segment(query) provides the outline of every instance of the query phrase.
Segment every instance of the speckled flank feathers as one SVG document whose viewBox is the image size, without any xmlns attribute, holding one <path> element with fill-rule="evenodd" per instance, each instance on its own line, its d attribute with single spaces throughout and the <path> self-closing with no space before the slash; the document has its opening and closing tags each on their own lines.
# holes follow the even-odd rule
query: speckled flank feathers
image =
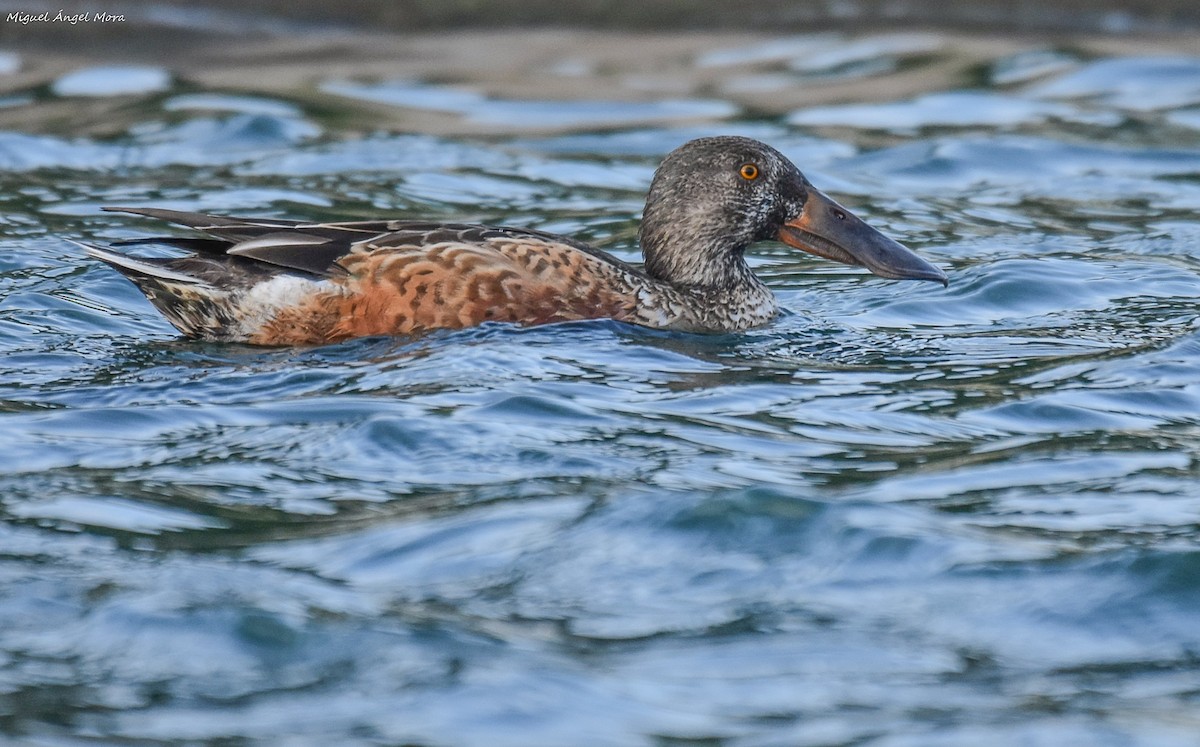
<svg viewBox="0 0 1200 747">
<path fill-rule="evenodd" d="M 671 153 L 654 175 L 640 235 L 646 266 L 639 269 L 574 239 L 527 229 L 404 221 L 325 223 L 219 216 L 150 208 L 104 208 L 168 221 L 201 231 L 204 237 L 142 239 L 125 244 L 157 242 L 188 251 L 190 256 L 173 259 L 141 259 L 87 244 L 88 252 L 126 275 L 183 335 L 194 338 L 271 345 L 317 344 L 370 335 L 413 335 L 436 329 L 464 328 L 489 321 L 535 324 L 606 317 L 650 327 L 703 332 L 738 331 L 765 324 L 778 313 L 775 297 L 745 264 L 744 251 L 753 242 L 776 237 L 811 251 L 794 238 L 813 228 L 798 222 L 810 193 L 820 196 L 789 161 L 772 148 L 743 137 L 694 140 Z M 826 253 L 831 258 L 871 265 Z"/>
<path fill-rule="evenodd" d="M 338 262 L 349 274 L 323 281 L 322 288 L 306 305 L 285 309 L 263 328 L 252 342 L 300 342 L 313 339 L 332 340 L 379 334 L 414 334 L 436 329 L 469 327 L 489 320 L 533 324 L 603 317 L 633 320 L 635 309 L 632 298 L 621 290 L 637 276 L 569 246 L 542 237 L 501 235 L 494 238 L 423 243 L 430 235 L 400 237 L 391 233 L 358 245 Z M 482 227 L 461 229 L 467 235 L 490 231 Z"/>
</svg>

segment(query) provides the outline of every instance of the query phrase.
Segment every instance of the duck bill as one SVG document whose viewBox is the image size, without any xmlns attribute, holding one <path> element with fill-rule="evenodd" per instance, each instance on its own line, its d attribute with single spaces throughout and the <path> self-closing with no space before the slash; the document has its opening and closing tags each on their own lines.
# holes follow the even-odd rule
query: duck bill
<svg viewBox="0 0 1200 747">
<path fill-rule="evenodd" d="M 785 244 L 812 254 L 849 265 L 863 266 L 874 274 L 887 278 L 931 280 L 949 285 L 945 273 L 897 242 L 881 233 L 816 189 L 808 188 L 808 198 L 800 215 L 784 223 L 777 238 Z"/>
</svg>

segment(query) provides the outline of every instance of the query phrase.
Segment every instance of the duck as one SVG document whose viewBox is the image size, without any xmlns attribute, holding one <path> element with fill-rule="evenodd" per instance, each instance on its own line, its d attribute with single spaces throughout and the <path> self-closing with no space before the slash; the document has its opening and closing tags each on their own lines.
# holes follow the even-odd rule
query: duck
<svg viewBox="0 0 1200 747">
<path fill-rule="evenodd" d="M 790 160 L 768 144 L 744 137 L 720 136 L 694 139 L 670 152 L 654 172 L 638 232 L 644 263 L 635 266 L 579 240 L 534 229 L 412 220 L 321 222 L 238 217 L 145 207 L 107 207 L 103 210 L 139 215 L 193 229 L 201 235 L 132 239 L 105 246 L 77 241 L 92 257 L 110 265 L 135 284 L 166 319 L 187 339 L 269 346 L 321 345 L 365 336 L 412 336 L 443 329 L 460 329 L 492 322 L 531 325 L 605 318 L 650 328 L 696 333 L 736 333 L 769 324 L 781 311 L 775 295 L 747 264 L 745 251 L 756 242 L 774 241 L 829 260 L 862 267 L 883 278 L 949 282 L 942 270 L 872 227 L 812 185 Z M 183 257 L 145 259 L 115 248 L 154 242 L 186 251 Z"/>
</svg>

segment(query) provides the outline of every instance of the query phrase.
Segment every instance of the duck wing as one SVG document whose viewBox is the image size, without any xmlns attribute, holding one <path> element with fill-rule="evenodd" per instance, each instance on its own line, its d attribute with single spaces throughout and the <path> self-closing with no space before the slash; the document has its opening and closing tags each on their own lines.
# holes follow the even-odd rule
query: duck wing
<svg viewBox="0 0 1200 747">
<path fill-rule="evenodd" d="M 313 223 L 293 220 L 236 217 L 156 208 L 126 207 L 103 207 L 105 211 L 141 215 L 201 231 L 211 238 L 153 237 L 116 242 L 123 246 L 148 243 L 163 244 L 205 255 L 225 255 L 253 260 L 276 267 L 322 277 L 345 275 L 346 269 L 340 261 L 353 252 L 391 250 L 399 247 L 416 248 L 442 244 L 484 245 L 492 241 L 532 239 L 566 246 L 638 275 L 638 270 L 603 251 L 571 238 L 532 229 L 466 224 L 400 220 Z"/>
</svg>

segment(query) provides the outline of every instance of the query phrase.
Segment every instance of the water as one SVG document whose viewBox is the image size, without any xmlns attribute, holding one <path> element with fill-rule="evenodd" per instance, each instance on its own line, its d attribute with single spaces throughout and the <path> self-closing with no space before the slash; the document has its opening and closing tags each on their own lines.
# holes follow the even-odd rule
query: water
<svg viewBox="0 0 1200 747">
<path fill-rule="evenodd" d="M 1200 278 L 1200 57 L 1098 56 L 1033 47 L 989 60 L 969 83 L 938 84 L 891 101 L 826 102 L 770 116 L 718 98 L 622 108 L 580 96 L 563 104 L 470 93 L 439 82 L 328 79 L 347 108 L 432 109 L 499 125 L 492 138 L 342 129 L 346 120 L 298 97 L 202 90 L 143 65 L 99 94 L 128 96 L 119 133 L 0 131 L 4 247 L 0 269 L 0 731 L 11 744 L 562 745 L 1193 745 L 1200 730 L 1200 336 L 1196 301 Z M 412 340 L 370 339 L 312 349 L 282 350 L 182 342 L 129 283 L 62 241 L 147 236 L 157 225 L 96 210 L 124 203 L 308 218 L 424 217 L 496 221 L 576 234 L 631 260 L 642 195 L 657 159 L 689 136 L 746 133 L 778 145 L 819 185 L 950 272 L 951 286 L 891 282 L 764 244 L 750 258 L 791 312 L 774 325 L 744 334 L 710 337 L 649 331 L 605 321 L 520 329 L 499 325 Z M 947 62 L 935 35 L 878 38 L 801 37 L 697 57 L 696 70 L 732 70 L 712 90 L 912 73 Z M 57 90 L 11 99 L 11 107 L 94 105 L 68 95 L 87 75 L 66 74 Z"/>
</svg>

